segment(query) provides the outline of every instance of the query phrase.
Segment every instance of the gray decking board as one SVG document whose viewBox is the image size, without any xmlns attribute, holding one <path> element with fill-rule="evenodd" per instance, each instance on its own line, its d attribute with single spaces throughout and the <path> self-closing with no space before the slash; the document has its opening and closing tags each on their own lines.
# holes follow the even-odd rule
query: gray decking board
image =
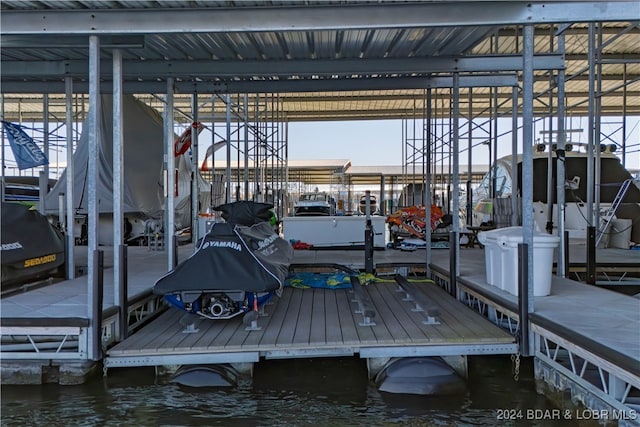
<svg viewBox="0 0 640 427">
<path fill-rule="evenodd" d="M 371 329 L 379 343 L 398 344 L 405 344 L 410 342 L 409 338 L 404 329 L 398 324 L 397 319 L 392 311 L 388 307 L 381 297 L 379 290 L 380 284 L 372 283 L 364 287 L 367 292 L 376 312 L 376 326 Z"/>
<path fill-rule="evenodd" d="M 144 348 L 155 348 L 157 349 L 167 347 L 175 347 L 187 337 L 187 334 L 180 333 L 188 326 L 182 320 L 186 315 L 177 310 L 170 309 L 168 312 L 172 314 L 171 320 L 163 322 L 163 323 L 165 333 L 159 334 L 155 337 L 150 333 L 146 334 L 149 338 Z"/>
<path fill-rule="evenodd" d="M 320 292 L 320 290 L 314 289 L 313 292 L 313 305 L 311 309 L 307 311 L 310 317 L 310 323 L 309 344 L 312 345 L 315 343 L 327 343 L 326 313 L 325 302 L 325 292 Z M 310 290 L 306 290 L 303 292 L 307 292 Z"/>
<path fill-rule="evenodd" d="M 245 329 L 242 320 L 238 317 L 226 321 L 220 320 L 213 320 L 209 322 L 215 324 L 211 331 L 215 331 L 216 335 L 213 339 L 209 340 L 208 344 L 202 346 L 203 349 L 218 348 L 232 348 L 236 349 L 242 346 L 239 341 L 231 341 L 236 333 Z M 261 333 L 261 331 L 257 331 L 256 332 Z"/>
<path fill-rule="evenodd" d="M 158 320 L 162 319 L 163 321 L 157 323 L 158 327 L 156 333 L 146 328 L 142 328 L 136 332 L 136 341 L 140 341 L 137 344 L 131 341 L 125 340 L 119 344 L 123 346 L 123 350 L 129 350 L 136 351 L 142 348 L 147 348 L 155 346 L 160 342 L 163 342 L 175 334 L 175 324 L 183 315 L 176 310 L 169 310 L 168 312 L 162 315 Z M 170 319 L 165 320 L 166 316 Z"/>
<path fill-rule="evenodd" d="M 288 346 L 292 343 L 295 332 L 299 314 L 301 309 L 302 299 L 303 295 L 301 289 L 292 289 L 292 296 L 288 305 L 283 325 L 280 329 L 277 337 L 275 341 L 275 346 Z"/>
<path fill-rule="evenodd" d="M 434 306 L 439 307 L 440 313 L 437 317 L 438 325 L 421 325 L 426 318 L 425 312 L 412 312 L 413 321 L 417 323 L 418 327 L 422 327 L 422 332 L 426 334 L 427 338 L 433 341 L 446 342 L 461 342 L 462 338 L 457 330 L 451 326 L 451 322 L 463 323 L 449 316 L 444 305 L 444 298 L 433 298 Z M 415 301 L 401 301 L 412 309 L 415 308 Z M 435 286 L 429 287 L 430 295 L 441 290 Z M 407 295 L 403 291 L 396 293 L 403 298 Z M 454 299 L 445 294 L 445 299 L 450 299 L 455 303 Z M 458 303 L 460 308 L 466 311 L 466 307 Z M 465 325 L 466 329 L 470 325 Z"/>
<path fill-rule="evenodd" d="M 312 319 L 312 313 L 315 302 L 314 294 L 316 289 L 311 288 L 309 289 L 295 289 L 295 292 L 302 293 L 302 300 L 298 312 L 298 316 L 295 329 L 291 343 L 301 345 L 307 345 L 311 344 L 310 340 Z M 318 344 L 321 342 L 317 342 L 313 344 Z M 324 329 L 324 325 L 322 325 L 322 329 Z"/>
<path fill-rule="evenodd" d="M 428 339 L 435 342 L 441 335 L 436 328 L 420 324 L 424 317 L 420 318 L 416 321 L 416 316 L 412 316 L 413 312 L 406 312 L 407 307 L 413 307 L 413 302 L 401 301 L 398 297 L 404 295 L 396 292 L 397 286 L 391 283 L 385 283 L 385 286 L 379 286 L 381 296 L 388 306 L 390 311 L 394 313 L 399 322 L 410 337 L 421 339 Z M 419 316 L 423 313 L 415 313 Z"/>
<path fill-rule="evenodd" d="M 344 344 L 340 320 L 338 313 L 338 307 L 336 297 L 336 292 L 324 292 L 324 303 L 326 315 L 325 317 L 326 337 L 327 344 Z"/>
<path fill-rule="evenodd" d="M 472 336 L 482 336 L 487 334 L 493 325 L 482 322 L 476 322 L 474 321 L 476 313 L 472 310 L 465 306 L 462 306 L 466 309 L 461 309 L 459 303 L 458 304 L 454 298 L 441 298 L 442 318 L 452 322 L 454 320 L 464 322 L 468 327 L 468 329 Z M 438 292 L 446 293 L 443 289 L 437 287 Z M 463 335 L 462 340 L 464 341 L 465 337 Z"/>
<path fill-rule="evenodd" d="M 228 333 L 228 338 L 225 344 L 222 344 L 223 341 L 218 339 L 213 341 L 213 345 L 229 348 L 240 349 L 244 347 L 244 343 L 250 333 L 256 333 L 259 335 L 264 333 L 264 325 L 261 330 L 253 331 L 248 331 L 247 326 L 242 321 L 241 317 L 236 317 L 234 322 L 228 322 L 223 320 L 215 321 L 221 324 L 228 323 L 230 324 L 224 326 L 223 330 L 219 337 L 226 337 Z M 193 351 L 203 352 L 210 348 L 208 345 L 201 345 L 200 347 L 190 349 Z M 269 320 L 265 318 L 263 323 L 266 325 Z M 205 340 L 202 340 L 203 344 Z"/>
<path fill-rule="evenodd" d="M 339 289 L 334 292 L 336 299 L 336 304 L 338 312 L 338 316 L 343 345 L 356 345 L 362 340 L 367 339 L 367 334 L 371 340 L 374 334 L 371 331 L 371 327 L 365 327 L 357 328 L 358 322 L 363 320 L 363 315 L 354 313 L 354 305 L 356 304 L 351 302 L 352 297 L 352 293 L 344 289 Z"/>
<path fill-rule="evenodd" d="M 247 336 L 247 343 L 252 344 L 256 341 L 258 346 L 273 346 L 283 326 L 293 293 L 287 292 L 283 292 L 281 298 L 274 298 L 271 303 L 266 307 L 269 314 L 269 327 L 264 329 L 264 333 L 260 335 L 256 334 Z M 281 307 L 277 311 L 275 307 Z M 259 319 L 260 324 L 262 324 L 261 319 Z"/>
</svg>

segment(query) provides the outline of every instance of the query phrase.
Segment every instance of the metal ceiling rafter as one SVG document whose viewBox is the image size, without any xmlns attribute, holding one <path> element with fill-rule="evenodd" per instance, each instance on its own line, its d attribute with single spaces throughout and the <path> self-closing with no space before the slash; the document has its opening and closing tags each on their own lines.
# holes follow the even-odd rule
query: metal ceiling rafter
<svg viewBox="0 0 640 427">
<path fill-rule="evenodd" d="M 67 36 L 59 35 L 55 37 L 43 37 L 39 35 L 8 35 L 2 34 L 0 37 L 0 42 L 3 49 L 14 48 L 24 49 L 37 48 L 68 48 L 89 49 L 89 41 L 86 36 L 72 35 Z M 140 48 L 144 47 L 144 36 L 140 35 L 132 35 L 122 36 L 115 35 L 111 36 L 100 36 L 101 49 L 113 49 Z"/>
<path fill-rule="evenodd" d="M 357 79 L 322 79 L 285 81 L 287 80 L 271 80 L 239 81 L 223 83 L 182 81 L 174 83 L 175 92 L 184 94 L 196 92 L 201 93 L 261 93 L 346 91 L 420 89 L 429 88 L 447 88 L 452 86 L 452 76 L 440 76 L 438 77 L 403 77 L 391 79 L 381 78 Z M 55 81 L 1 81 L 4 93 L 53 93 L 64 93 L 64 83 L 61 78 Z M 513 74 L 501 74 L 497 75 L 478 75 L 460 76 L 460 87 L 495 87 L 514 86 L 518 84 L 517 76 Z M 163 93 L 167 86 L 162 79 L 155 81 L 124 81 L 124 92 L 128 94 L 145 93 Z M 83 81 L 74 81 L 74 93 L 86 93 L 88 85 Z M 112 89 L 111 82 L 103 82 L 100 89 L 104 93 L 111 93 Z"/>
<path fill-rule="evenodd" d="M 640 16 L 640 4 L 636 1 L 604 2 L 584 2 L 560 1 L 556 2 L 484 1 L 480 2 L 457 2 L 455 10 L 446 2 L 427 2 L 415 4 L 335 5 L 271 7 L 203 8 L 123 9 L 92 9 L 3 10 L 0 16 L 0 24 L 3 34 L 121 34 L 183 33 L 187 27 L 190 32 L 221 32 L 302 31 L 405 28 L 460 26 L 477 26 L 543 24 L 574 22 L 621 21 L 637 20 Z"/>
<path fill-rule="evenodd" d="M 123 77 L 128 78 L 146 78 L 173 77 L 180 78 L 195 77 L 204 78 L 208 77 L 293 76 L 349 75 L 358 74 L 380 75 L 391 74 L 426 74 L 433 73 L 522 71 L 522 58 L 518 55 L 493 55 L 489 56 L 444 57 L 426 58 L 393 58 L 360 60 L 356 59 L 330 60 L 278 60 L 266 61 L 254 60 L 232 61 L 209 61 L 197 60 L 169 61 L 151 60 L 145 61 L 129 60 L 123 61 Z M 82 78 L 87 76 L 88 64 L 87 60 L 66 60 L 62 61 L 2 61 L 2 79 L 19 78 L 28 75 L 35 78 L 49 76 L 67 76 Z M 534 70 L 565 69 L 564 56 L 556 54 L 536 55 L 533 64 Z M 101 68 L 101 78 L 109 78 L 113 71 L 107 67 Z"/>
</svg>

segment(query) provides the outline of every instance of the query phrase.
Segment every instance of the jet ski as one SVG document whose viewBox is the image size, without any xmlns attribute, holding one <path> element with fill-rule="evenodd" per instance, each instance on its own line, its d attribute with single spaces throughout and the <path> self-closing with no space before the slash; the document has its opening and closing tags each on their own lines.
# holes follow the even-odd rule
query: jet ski
<svg viewBox="0 0 640 427">
<path fill-rule="evenodd" d="M 274 232 L 273 226 L 269 222 L 273 215 L 271 211 L 274 205 L 247 201 L 239 201 L 215 207 L 215 211 L 221 211 L 224 222 L 215 223 L 198 244 L 197 250 L 187 259 L 157 281 L 152 289 L 155 294 L 162 295 L 171 306 L 203 318 L 215 320 L 229 319 L 245 313 L 244 321 L 248 323 L 256 318 L 259 308 L 271 299 L 275 293 L 281 292 L 293 257 L 293 249 L 291 245 Z"/>
<path fill-rule="evenodd" d="M 1 202 L 1 234 L 2 238 L 1 259 L 1 280 L 3 291 L 23 284 L 50 277 L 64 271 L 65 253 L 64 237 L 61 232 L 50 223 L 47 218 L 28 206 L 11 202 Z"/>
</svg>

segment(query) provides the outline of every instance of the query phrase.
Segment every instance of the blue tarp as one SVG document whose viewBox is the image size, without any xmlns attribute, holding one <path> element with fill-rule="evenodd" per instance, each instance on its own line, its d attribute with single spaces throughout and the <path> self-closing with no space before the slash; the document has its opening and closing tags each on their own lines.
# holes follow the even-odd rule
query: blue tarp
<svg viewBox="0 0 640 427">
<path fill-rule="evenodd" d="M 351 289 L 350 275 L 345 273 L 324 273 L 300 272 L 287 278 L 284 286 L 289 286 L 303 289 L 308 288 L 346 289 Z"/>
</svg>

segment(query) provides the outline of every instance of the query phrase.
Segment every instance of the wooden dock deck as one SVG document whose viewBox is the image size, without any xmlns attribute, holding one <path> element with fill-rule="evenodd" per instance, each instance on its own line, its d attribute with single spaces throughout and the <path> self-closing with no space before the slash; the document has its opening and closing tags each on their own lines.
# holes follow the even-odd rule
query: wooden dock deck
<svg viewBox="0 0 640 427">
<path fill-rule="evenodd" d="M 223 321 L 197 320 L 194 325 L 198 332 L 190 333 L 185 328 L 189 321 L 179 310 L 172 309 L 128 339 L 107 351 L 106 367 L 174 364 L 186 359 L 201 363 L 258 361 L 260 357 L 271 358 L 319 357 L 353 355 L 358 353 L 363 357 L 388 357 L 442 355 L 495 354 L 513 353 L 515 349 L 514 338 L 451 297 L 433 283 L 427 283 L 420 285 L 439 309 L 438 324 L 424 326 L 425 314 L 414 310 L 415 303 L 403 300 L 405 294 L 398 291 L 395 282 L 376 282 L 363 287 L 372 301 L 376 314 L 371 325 L 363 326 L 363 315 L 355 313 L 357 306 L 352 302 L 353 296 L 348 289 L 296 288 L 286 287 L 281 297 L 265 308 L 266 315 L 258 320 L 259 330 L 247 330 L 239 318 Z"/>
</svg>

